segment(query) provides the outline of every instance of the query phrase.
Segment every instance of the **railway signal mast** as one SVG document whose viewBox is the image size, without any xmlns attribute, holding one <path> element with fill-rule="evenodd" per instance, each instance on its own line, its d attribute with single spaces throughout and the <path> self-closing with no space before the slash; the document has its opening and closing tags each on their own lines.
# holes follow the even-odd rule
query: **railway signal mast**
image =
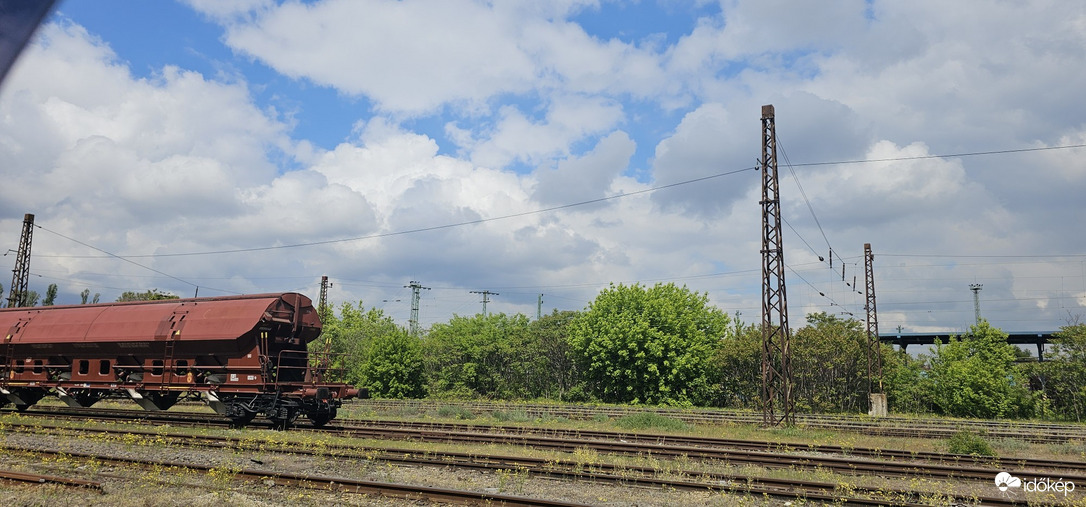
<svg viewBox="0 0 1086 507">
<path fill-rule="evenodd" d="M 10 286 L 7 307 L 12 308 L 26 306 L 27 302 L 31 249 L 34 218 L 34 214 L 25 214 L 21 236 L 16 258 L 12 281 Z"/>
<path fill-rule="evenodd" d="M 795 425 L 795 407 L 792 395 L 792 373 L 790 361 L 790 332 L 788 322 L 782 238 L 774 106 L 765 104 L 762 108 L 762 157 L 760 163 L 763 175 L 761 200 L 763 229 L 762 243 L 763 275 L 762 328 L 762 391 L 763 425 L 774 426 L 782 423 L 789 425 Z"/>
</svg>

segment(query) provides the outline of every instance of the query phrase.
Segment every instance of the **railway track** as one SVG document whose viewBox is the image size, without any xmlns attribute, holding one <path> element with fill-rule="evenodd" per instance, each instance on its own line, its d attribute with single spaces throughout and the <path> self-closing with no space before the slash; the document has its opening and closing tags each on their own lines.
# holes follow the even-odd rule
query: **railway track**
<svg viewBox="0 0 1086 507">
<path fill-rule="evenodd" d="M 962 430 L 977 432 L 993 438 L 1004 438 L 1043 443 L 1065 443 L 1073 440 L 1086 441 L 1086 425 L 1006 421 L 980 421 L 928 418 L 922 419 L 894 416 L 875 419 L 864 416 L 825 414 L 797 415 L 797 426 L 815 429 L 827 429 L 893 437 L 946 438 Z M 383 400 L 365 399 L 353 401 L 347 406 L 376 411 L 389 411 L 408 410 L 433 411 L 446 406 L 460 407 L 475 413 L 522 412 L 530 417 L 561 417 L 584 420 L 600 417 L 619 417 L 648 412 L 657 414 L 692 424 L 740 424 L 761 425 L 762 416 L 751 412 L 723 409 L 679 409 L 663 407 L 608 407 L 523 403 L 429 400 Z"/>
<path fill-rule="evenodd" d="M 503 425 L 495 425 L 373 420 L 346 420 L 328 430 L 342 429 L 364 431 L 370 428 L 403 428 L 441 433 L 458 432 L 478 432 L 520 435 L 539 435 L 552 437 L 635 443 L 715 449 L 733 449 L 764 452 L 825 454 L 873 459 L 974 465 L 1003 470 L 1013 468 L 1086 474 L 1086 462 L 1018 457 L 986 457 L 921 451 L 814 444 L 790 443 L 664 434 L 622 432 L 577 429 L 573 430 Z"/>
<path fill-rule="evenodd" d="M 701 491 L 723 491 L 742 494 L 812 501 L 845 502 L 856 505 L 924 505 L 925 497 L 934 493 L 887 487 L 844 486 L 839 482 L 823 482 L 693 470 L 661 469 L 643 466 L 620 466 L 603 463 L 589 463 L 573 460 L 500 455 L 487 453 L 439 451 L 389 447 L 321 444 L 318 448 L 312 449 L 280 442 L 265 442 L 233 437 L 165 433 L 161 431 L 144 431 L 128 429 L 77 429 L 15 424 L 12 428 L 27 431 L 46 429 L 53 431 L 121 435 L 137 435 L 188 447 L 197 446 L 229 449 L 233 451 L 254 450 L 357 460 L 378 461 L 415 466 L 449 466 L 497 472 L 511 470 L 536 476 L 632 486 L 653 487 Z M 1008 497 L 939 495 L 949 502 L 982 502 L 986 505 L 1020 505 L 1021 501 Z M 247 470 L 241 477 L 257 479 L 269 477 L 267 473 L 258 476 Z M 319 486 L 326 483 L 321 480 L 303 479 Z M 296 485 L 298 478 L 284 482 L 276 480 L 282 484 Z M 193 468 L 189 465 L 173 463 L 158 464 Z M 341 484 L 354 484 L 342 478 L 334 478 Z"/>
<path fill-rule="evenodd" d="M 342 420 L 340 425 L 318 428 L 298 426 L 297 430 L 345 437 L 469 444 L 490 444 L 524 446 L 572 453 L 580 449 L 622 455 L 647 455 L 663 458 L 697 459 L 778 468 L 826 469 L 850 475 L 867 474 L 901 477 L 921 476 L 951 479 L 968 479 L 990 481 L 1000 470 L 1028 475 L 1044 472 L 1058 472 L 1068 479 L 1086 482 L 1086 463 L 1021 457 L 999 458 L 889 449 L 857 448 L 809 444 L 787 444 L 747 440 L 584 430 L 539 429 L 522 427 L 368 420 Z M 183 412 L 138 412 L 118 410 L 55 409 L 41 412 L 45 416 L 82 420 L 93 418 L 108 421 L 150 420 L 197 426 L 230 426 L 230 420 L 215 415 Z M 24 415 L 38 415 L 37 410 Z"/>
<path fill-rule="evenodd" d="M 32 473 L 0 470 L 0 480 L 14 482 L 36 484 L 55 484 L 65 486 L 92 489 L 102 491 L 102 486 L 100 482 Z"/>
<path fill-rule="evenodd" d="M 983 457 L 908 450 L 774 442 L 661 434 L 539 428 L 518 426 L 398 421 L 341 419 L 337 425 L 317 429 L 299 425 L 297 431 L 308 431 L 360 438 L 437 441 L 451 443 L 524 445 L 567 452 L 582 448 L 627 455 L 648 454 L 663 457 L 678 457 L 738 461 L 748 460 L 751 465 L 765 460 L 764 455 L 789 456 L 792 462 L 801 462 L 845 472 L 864 473 L 862 459 L 868 460 L 899 461 L 897 475 L 916 475 L 916 463 L 922 463 L 937 476 L 951 477 L 968 472 L 976 479 L 990 479 L 994 471 L 1015 470 L 1025 472 L 1052 471 L 1086 479 L 1086 462 L 1015 457 Z M 216 415 L 186 412 L 137 412 L 124 410 L 51 408 L 31 411 L 23 414 L 78 420 L 93 418 L 106 421 L 146 420 L 198 426 L 230 426 L 230 420 Z M 895 470 L 872 470 L 888 474 Z M 860 463 L 860 470 L 853 463 Z M 941 468 L 946 472 L 934 472 Z"/>
<path fill-rule="evenodd" d="M 542 507 L 573 506 L 582 504 L 501 494 L 497 494 L 413 485 L 304 474 L 296 474 L 279 471 L 269 471 L 247 468 L 231 470 L 234 479 L 255 481 L 265 484 L 384 496 L 415 501 L 424 500 L 457 504 L 476 505 L 480 504 L 516 507 Z M 36 449 L 4 445 L 0 448 L 10 452 L 21 452 L 30 454 L 89 460 L 112 465 L 187 469 L 210 473 L 215 467 L 195 463 L 115 456 L 107 454 Z"/>
<path fill-rule="evenodd" d="M 756 466 L 766 469 L 827 470 L 840 474 L 888 477 L 923 477 L 988 485 L 1001 470 L 1027 477 L 1050 473 L 1080 484 L 1086 483 L 1086 463 L 1021 458 L 983 459 L 956 455 L 883 449 L 847 448 L 836 446 L 789 444 L 729 439 L 621 432 L 529 428 L 517 426 L 340 419 L 338 426 L 315 429 L 298 426 L 298 431 L 323 433 L 339 437 L 452 443 L 473 446 L 489 444 L 533 447 L 568 453 L 589 450 L 603 454 L 643 456 Z M 420 457 L 410 449 L 382 447 L 380 460 L 394 463 L 499 470 L 522 470 L 533 475 L 680 489 L 728 491 L 798 498 L 840 499 L 845 493 L 834 489 L 834 484 L 789 480 L 783 485 L 766 478 L 668 469 L 679 478 L 660 479 L 660 470 L 633 467 L 609 468 L 606 464 L 553 461 L 549 463 L 532 463 L 530 458 L 473 454 L 458 456 L 452 453 Z M 229 426 L 228 419 L 205 413 L 167 412 L 154 413 L 119 410 L 57 409 L 27 411 L 22 414 L 83 420 L 94 418 L 110 421 L 154 420 L 174 425 Z M 861 488 L 849 491 L 867 495 L 857 499 L 877 503 L 892 495 L 896 504 L 911 502 L 919 493 L 905 489 L 883 488 L 872 490 Z M 366 459 L 374 456 L 359 456 L 346 448 L 344 458 Z M 224 441 L 199 444 L 214 446 L 241 445 Z M 1000 498 L 994 497 L 983 503 L 997 505 Z M 195 437 L 187 437 L 191 446 L 196 442 Z M 146 434 L 162 435 L 161 429 Z M 28 422 L 27 427 L 45 425 Z M 9 428 L 20 425 L 9 421 Z"/>
</svg>

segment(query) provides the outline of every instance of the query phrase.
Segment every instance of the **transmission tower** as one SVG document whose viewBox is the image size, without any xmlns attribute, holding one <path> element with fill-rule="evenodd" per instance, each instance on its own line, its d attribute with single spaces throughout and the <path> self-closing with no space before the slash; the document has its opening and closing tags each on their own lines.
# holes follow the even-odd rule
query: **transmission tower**
<svg viewBox="0 0 1086 507">
<path fill-rule="evenodd" d="M 430 287 L 423 287 L 419 281 L 410 281 L 409 284 L 403 287 L 412 289 L 412 295 L 411 314 L 409 323 L 411 336 L 417 336 L 419 331 L 419 319 L 420 297 L 420 291 L 424 289 L 430 291 Z"/>
<path fill-rule="evenodd" d="M 784 271 L 785 266 L 782 241 L 776 136 L 775 131 L 775 114 L 773 105 L 764 105 L 762 109 L 762 150 L 761 167 L 763 175 L 761 200 L 763 225 L 762 248 L 763 270 L 762 339 L 762 393 L 763 425 L 772 426 L 782 424 L 795 425 L 795 409 L 792 394 L 792 374 L 790 362 L 790 332 L 788 323 L 786 289 Z"/>
<path fill-rule="evenodd" d="M 482 296 L 482 308 L 484 317 L 487 316 L 487 311 L 486 307 L 489 300 L 489 296 L 494 295 L 500 295 L 499 293 L 488 291 L 490 290 L 484 290 L 482 291 L 469 291 L 470 293 L 481 294 Z"/>
<path fill-rule="evenodd" d="M 879 338 L 873 266 L 873 255 L 870 243 L 864 243 L 865 267 L 865 286 L 866 304 L 865 308 L 867 317 L 866 328 L 868 343 L 867 358 L 868 380 L 868 393 L 883 393 L 881 348 Z"/>
<path fill-rule="evenodd" d="M 11 284 L 9 288 L 9 294 L 7 307 L 10 308 L 26 306 L 27 300 L 32 238 L 34 219 L 34 214 L 25 214 L 22 231 Z"/>
</svg>

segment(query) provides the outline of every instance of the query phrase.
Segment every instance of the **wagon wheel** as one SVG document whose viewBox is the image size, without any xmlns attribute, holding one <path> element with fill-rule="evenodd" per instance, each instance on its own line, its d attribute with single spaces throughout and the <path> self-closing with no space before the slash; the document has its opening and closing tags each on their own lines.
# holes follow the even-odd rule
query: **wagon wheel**
<svg viewBox="0 0 1086 507">
<path fill-rule="evenodd" d="M 307 413 L 307 417 L 311 422 L 314 427 L 322 427 L 336 417 L 336 409 L 332 407 L 329 411 L 320 413 L 316 412 Z"/>
<path fill-rule="evenodd" d="M 236 428 L 240 428 L 244 427 L 253 421 L 257 413 L 247 410 L 242 410 L 240 414 L 231 416 L 232 426 Z"/>
</svg>

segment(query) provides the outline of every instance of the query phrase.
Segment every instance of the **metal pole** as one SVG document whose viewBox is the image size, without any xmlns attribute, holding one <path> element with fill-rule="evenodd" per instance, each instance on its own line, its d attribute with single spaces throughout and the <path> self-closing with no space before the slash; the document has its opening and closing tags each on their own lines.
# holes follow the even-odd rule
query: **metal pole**
<svg viewBox="0 0 1086 507">
<path fill-rule="evenodd" d="M 788 322 L 780 207 L 778 169 L 775 130 L 775 113 L 773 105 L 764 105 L 762 109 L 762 156 L 760 165 L 763 173 L 761 206 L 762 210 L 763 305 L 762 310 L 762 393 L 763 425 L 772 426 L 783 423 L 790 425 L 795 424 L 794 402 L 792 398 L 792 375 L 790 363 L 790 331 Z M 776 412 L 779 404 L 780 413 Z"/>
<path fill-rule="evenodd" d="M 27 306 L 28 285 L 34 218 L 34 214 L 25 214 L 21 236 L 16 258 L 12 281 L 9 289 L 8 308 Z"/>
<path fill-rule="evenodd" d="M 975 283 L 970 285 L 970 289 L 973 293 L 975 314 L 975 322 L 978 326 L 981 321 L 981 315 L 979 303 L 979 293 L 983 286 L 984 285 Z"/>
</svg>

